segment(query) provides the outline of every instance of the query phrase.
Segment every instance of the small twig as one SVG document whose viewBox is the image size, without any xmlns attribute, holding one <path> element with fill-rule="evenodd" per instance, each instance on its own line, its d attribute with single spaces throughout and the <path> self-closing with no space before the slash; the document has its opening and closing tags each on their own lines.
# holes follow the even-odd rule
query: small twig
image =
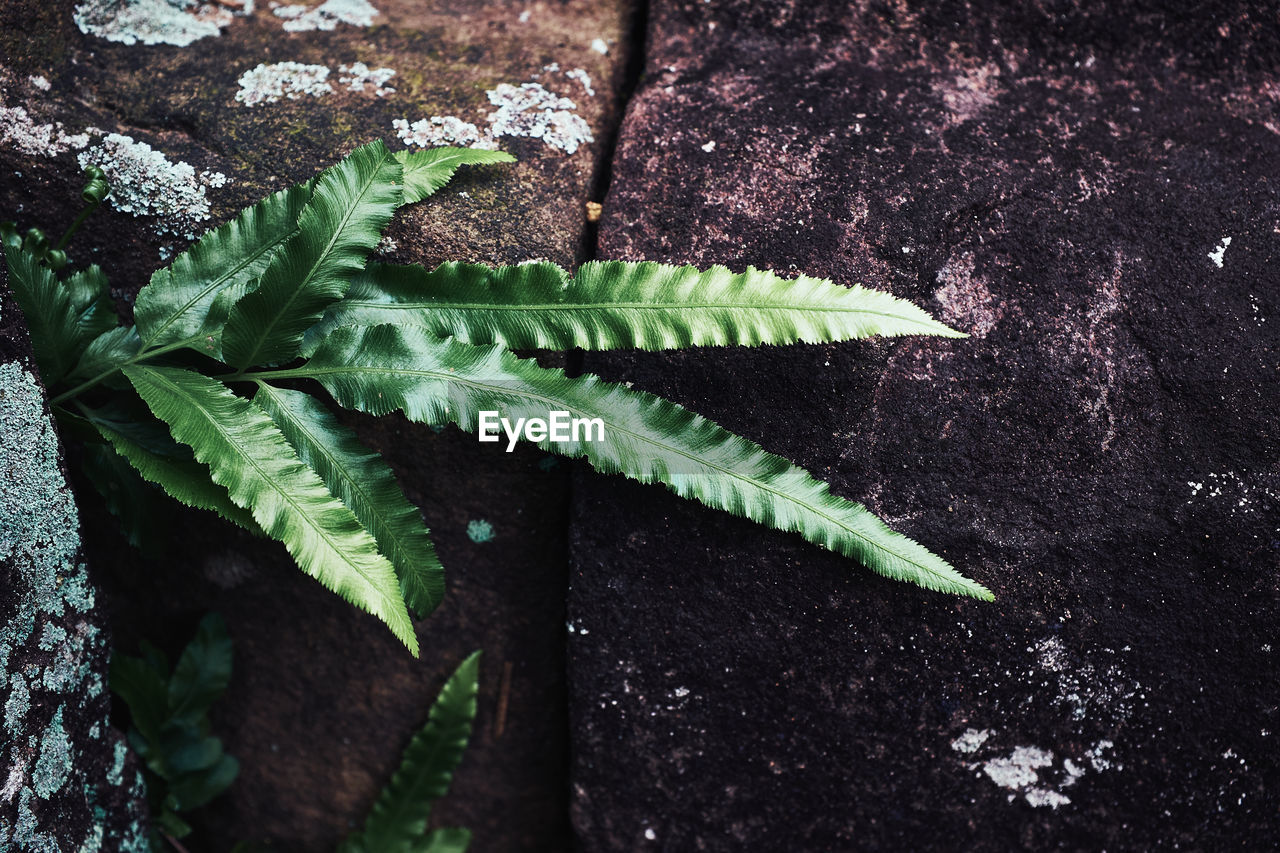
<svg viewBox="0 0 1280 853">
<path fill-rule="evenodd" d="M 163 837 L 180 853 L 191 853 L 176 839 L 167 833 L 162 833 Z"/>
<path fill-rule="evenodd" d="M 512 663 L 508 660 L 504 665 L 498 701 L 494 731 L 495 740 L 501 737 L 505 729 L 510 690 L 512 670 Z"/>
</svg>

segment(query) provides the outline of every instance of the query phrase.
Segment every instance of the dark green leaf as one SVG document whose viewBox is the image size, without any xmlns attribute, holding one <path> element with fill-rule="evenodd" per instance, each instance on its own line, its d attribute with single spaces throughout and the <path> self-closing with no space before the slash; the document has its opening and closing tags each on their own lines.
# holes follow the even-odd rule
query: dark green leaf
<svg viewBox="0 0 1280 853">
<path fill-rule="evenodd" d="M 238 761 L 231 756 L 224 754 L 215 765 L 205 770 L 183 775 L 172 782 L 169 795 L 176 805 L 177 811 L 189 811 L 205 804 L 227 789 L 237 777 L 239 767 Z"/>
<path fill-rule="evenodd" d="M 311 181 L 278 192 L 240 213 L 235 219 L 210 232 L 177 257 L 170 266 L 156 272 L 136 296 L 134 315 L 143 344 L 148 348 L 180 343 L 216 357 L 216 341 L 232 304 L 243 295 L 266 268 L 276 251 L 298 230 L 298 218 L 311 193 Z"/>
<path fill-rule="evenodd" d="M 155 744 L 159 741 L 161 729 L 167 717 L 167 689 L 162 675 L 143 659 L 117 653 L 112 655 L 109 679 L 110 687 L 129 707 L 133 724 L 147 741 Z"/>
<path fill-rule="evenodd" d="M 254 400 L 266 411 L 302 459 L 317 472 L 331 492 L 345 503 L 373 536 L 382 554 L 393 563 L 408 607 L 423 615 L 436 609 L 444 593 L 443 571 L 419 511 L 404 497 L 391 470 L 380 455 L 363 447 L 353 432 L 340 424 L 325 406 L 306 393 L 273 387 L 262 383 Z"/>
<path fill-rule="evenodd" d="M 422 151 L 398 151 L 394 157 L 403 165 L 404 204 L 414 203 L 432 195 L 447 183 L 461 165 L 472 165 L 516 162 L 514 157 L 502 151 L 462 148 L 441 147 Z"/>
<path fill-rule="evenodd" d="M 401 166 L 380 141 L 362 147 L 323 173 L 300 217 L 298 233 L 288 240 L 267 266 L 256 289 L 239 300 L 232 310 L 221 340 L 225 362 L 239 368 L 288 360 L 296 355 L 304 331 L 318 321 L 326 307 L 345 293 L 351 275 L 360 270 L 368 253 L 379 243 L 381 232 L 403 200 Z"/>
<path fill-rule="evenodd" d="M 931 589 L 989 599 L 990 591 L 956 572 L 949 564 L 912 540 L 892 531 L 861 505 L 831 494 L 827 485 L 800 468 L 670 401 L 587 375 L 573 379 L 495 346 L 479 347 L 437 337 L 420 328 L 385 326 L 337 329 L 329 335 L 305 367 L 283 374 L 316 378 L 345 406 L 380 415 L 402 408 L 411 420 L 427 423 L 451 421 L 468 431 L 479 431 L 480 411 L 494 411 L 509 419 L 548 418 L 553 411 L 565 412 L 568 419 L 598 420 L 600 434 L 584 431 L 554 442 L 548 437 L 536 443 L 546 451 L 587 459 L 598 471 L 623 474 L 644 483 L 663 483 L 675 493 L 780 530 L 797 532 L 814 544 L 857 559 L 876 572 Z"/>
<path fill-rule="evenodd" d="M 68 384 L 94 379 L 107 374 L 111 374 L 137 354 L 141 346 L 135 326 L 119 326 L 99 335 L 91 340 L 74 368 L 67 376 Z M 103 384 L 116 389 L 128 388 L 128 384 L 122 375 L 116 374 L 103 379 Z"/>
<path fill-rule="evenodd" d="M 267 534 L 283 542 L 301 568 L 342 597 L 382 619 L 416 656 L 417 642 L 393 568 L 349 509 L 331 494 L 315 472 L 304 464 L 266 414 L 257 405 L 238 397 L 219 382 L 185 369 L 133 366 L 124 371 L 155 415 L 168 424 L 175 439 L 192 447 L 198 460 L 210 466 L 212 480 L 227 488 L 234 502 L 250 510 Z"/>
<path fill-rule="evenodd" d="M 472 839 L 472 834 L 470 830 L 463 828 L 440 828 L 429 833 L 422 842 L 411 848 L 412 853 L 466 853 Z"/>
<path fill-rule="evenodd" d="M 373 265 L 355 279 L 345 298 L 330 307 L 321 323 L 307 333 L 308 350 L 313 350 L 325 333 L 338 326 L 392 324 L 418 326 L 474 344 L 498 343 L 512 349 L 671 349 L 698 346 L 745 345 L 834 342 L 875 336 L 920 335 L 961 336 L 913 304 L 884 292 L 803 276 L 788 280 L 754 267 L 739 275 L 719 266 L 704 270 L 653 263 L 588 262 L 572 277 L 555 265 L 544 261 L 494 269 L 476 264 L 445 263 L 430 271 L 418 266 Z"/>
<path fill-rule="evenodd" d="M 374 805 L 366 821 L 360 840 L 366 850 L 382 853 L 415 849 L 425 833 L 433 803 L 448 791 L 454 772 L 461 760 L 470 736 L 476 709 L 479 651 L 466 658 L 448 680 L 431 708 L 426 726 L 416 734 L 404 753 L 401 765 Z"/>
<path fill-rule="evenodd" d="M 67 290 L 60 285 L 51 271 L 25 250 L 6 247 L 5 253 L 10 288 L 24 316 L 41 377 L 46 387 L 52 387 L 67 373 L 79 355 L 81 344 L 81 330 Z"/>
<path fill-rule="evenodd" d="M 192 641 L 187 645 L 177 663 L 168 687 L 168 705 L 171 717 L 179 721 L 192 722 L 204 716 L 211 705 L 225 690 L 230 681 L 232 664 L 232 645 L 223 620 L 219 614 L 211 613 L 203 618 Z"/>
</svg>

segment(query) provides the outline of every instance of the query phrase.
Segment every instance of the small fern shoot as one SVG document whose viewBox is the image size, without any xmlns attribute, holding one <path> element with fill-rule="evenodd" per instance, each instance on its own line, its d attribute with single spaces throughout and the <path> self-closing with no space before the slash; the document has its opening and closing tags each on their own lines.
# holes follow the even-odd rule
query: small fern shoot
<svg viewBox="0 0 1280 853">
<path fill-rule="evenodd" d="M 430 709 L 428 722 L 413 738 L 403 754 L 401 764 L 374 804 L 361 831 L 347 838 L 339 848 L 340 853 L 464 853 L 472 837 L 467 829 L 443 828 L 428 832 L 427 828 L 433 804 L 447 793 L 470 738 L 477 707 L 479 650 L 467 657 L 447 681 Z"/>
<path fill-rule="evenodd" d="M 200 238 L 137 293 L 133 326 L 118 326 L 104 274 L 95 267 L 60 278 L 68 257 L 34 228 L 22 237 L 11 223 L 0 224 L 10 284 L 33 332 L 37 361 L 63 426 L 90 441 L 92 477 L 117 512 L 139 483 L 118 482 L 127 471 L 189 506 L 211 510 L 251 531 L 280 540 L 305 572 L 380 620 L 416 655 L 418 647 L 409 611 L 425 615 L 442 600 L 444 573 L 418 510 L 405 499 L 389 467 L 333 416 L 318 389 L 342 407 L 378 415 L 400 410 L 411 420 L 481 432 L 488 414 L 529 421 L 556 411 L 600 425 L 603 435 L 534 438 L 544 450 L 585 460 L 599 471 L 664 485 L 676 494 L 783 531 L 855 559 L 882 575 L 939 591 L 990 599 L 990 592 L 796 465 L 670 401 L 589 375 L 571 377 L 511 352 L 526 349 L 671 349 L 685 347 L 838 342 L 876 336 L 923 335 L 962 337 L 913 304 L 876 290 L 805 276 L 786 280 L 770 272 L 609 261 L 586 263 L 573 274 L 545 261 L 497 268 L 450 262 L 431 269 L 366 262 L 398 208 L 431 196 L 462 166 L 511 162 L 502 152 L 447 148 L 393 154 L 377 141 L 357 149 L 313 179 L 271 195 Z M 95 171 L 84 193 L 91 210 L 108 190 Z"/>
</svg>

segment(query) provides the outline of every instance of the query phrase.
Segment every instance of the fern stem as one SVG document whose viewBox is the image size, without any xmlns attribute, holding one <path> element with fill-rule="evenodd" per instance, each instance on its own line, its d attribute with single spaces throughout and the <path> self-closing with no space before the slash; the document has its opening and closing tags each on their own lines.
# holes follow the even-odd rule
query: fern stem
<svg viewBox="0 0 1280 853">
<path fill-rule="evenodd" d="M 104 380 L 125 367 L 141 363 L 148 359 L 160 356 L 185 347 L 200 339 L 203 335 L 197 335 L 190 338 L 152 349 L 143 349 L 128 359 L 82 382 L 78 385 L 51 398 L 50 405 L 55 405 L 74 397 L 99 384 Z"/>
</svg>

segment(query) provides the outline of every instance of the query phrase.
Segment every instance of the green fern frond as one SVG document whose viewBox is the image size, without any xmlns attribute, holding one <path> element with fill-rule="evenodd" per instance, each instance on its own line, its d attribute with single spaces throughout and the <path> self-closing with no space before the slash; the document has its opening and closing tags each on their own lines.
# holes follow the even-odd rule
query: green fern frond
<svg viewBox="0 0 1280 853">
<path fill-rule="evenodd" d="M 362 446 L 355 434 L 339 422 L 326 407 L 306 393 L 273 387 L 262 382 L 253 400 L 269 415 L 303 461 L 316 471 L 332 493 L 346 504 L 374 538 L 381 553 L 393 563 L 400 581 L 400 588 L 410 609 L 422 615 L 436 609 L 444 593 L 443 570 L 418 510 L 404 497 L 389 466 L 374 452 Z"/>
<path fill-rule="evenodd" d="M 395 159 L 403 165 L 404 195 L 404 204 L 412 204 L 432 195 L 449 181 L 460 166 L 516 162 L 512 155 L 500 151 L 464 148 L 441 147 L 419 151 L 400 151 L 395 154 Z"/>
<path fill-rule="evenodd" d="M 99 433 L 145 480 L 161 487 L 168 495 L 188 506 L 212 511 L 258 535 L 262 535 L 262 531 L 250 512 L 234 503 L 225 488 L 212 481 L 208 466 L 196 461 L 187 446 L 176 444 L 167 432 L 157 433 L 153 426 L 163 431 L 163 425 L 154 421 L 150 423 L 129 417 L 114 418 L 107 411 L 95 411 L 82 406 L 83 414 Z"/>
<path fill-rule="evenodd" d="M 69 275 L 62 284 L 68 292 L 72 307 L 76 315 L 81 340 L 89 341 L 117 327 L 119 321 L 109 291 L 108 280 L 99 266 L 93 265 Z"/>
<path fill-rule="evenodd" d="M 111 387 L 127 387 L 123 378 L 114 373 L 114 369 L 136 355 L 142 346 L 135 326 L 118 326 L 95 337 L 88 345 L 74 368 L 66 377 L 67 383 L 71 384 L 107 374 L 101 381 Z"/>
<path fill-rule="evenodd" d="M 54 273 L 32 254 L 20 248 L 6 247 L 4 253 L 7 265 L 9 286 L 25 318 L 38 368 L 46 387 L 52 387 L 72 368 L 83 347 L 83 336 L 78 314 L 72 304 L 69 291 L 59 283 Z"/>
<path fill-rule="evenodd" d="M 247 292 L 283 244 L 298 231 L 298 218 L 311 195 L 313 180 L 275 193 L 241 212 L 236 218 L 207 233 L 164 268 L 153 274 L 149 283 L 137 293 L 134 316 L 140 338 L 147 348 L 181 344 L 217 357 L 216 339 L 233 303 Z"/>
<path fill-rule="evenodd" d="M 601 419 L 603 440 L 585 440 L 586 435 L 537 442 L 546 451 L 572 457 L 585 457 L 598 471 L 621 474 L 644 483 L 663 483 L 676 494 L 780 530 L 796 532 L 812 543 L 857 559 L 880 574 L 935 590 L 990 599 L 991 593 L 909 538 L 892 531 L 864 507 L 831 494 L 828 487 L 806 471 L 670 401 L 590 376 L 570 378 L 495 346 L 480 347 L 437 337 L 419 327 L 341 327 L 328 336 L 305 366 L 275 375 L 317 379 L 344 406 L 380 416 L 401 408 L 411 420 L 429 423 L 454 422 L 466 431 L 478 431 L 480 411 L 497 411 L 507 418 L 547 418 L 550 411 L 567 411 L 572 418 Z"/>
<path fill-rule="evenodd" d="M 448 680 L 430 709 L 428 722 L 414 737 L 406 749 L 400 766 L 373 806 L 361 833 L 351 839 L 351 847 L 374 853 L 397 853 L 424 850 L 453 850 L 466 848 L 423 846 L 432 839 L 426 833 L 432 805 L 447 793 L 470 737 L 477 706 L 479 650 L 467 657 Z M 458 842 L 458 830 L 447 830 L 435 843 Z"/>
<path fill-rule="evenodd" d="M 805 276 L 789 279 L 752 267 L 738 275 L 719 265 L 705 270 L 654 263 L 588 262 L 572 277 L 555 265 L 545 261 L 497 268 L 449 262 L 429 271 L 419 266 L 373 265 L 355 280 L 345 298 L 331 306 L 321 323 L 307 334 L 311 350 L 328 331 L 341 326 L 382 324 L 415 325 L 474 344 L 501 344 L 513 349 L 672 349 L 685 347 L 833 342 L 874 336 L 925 335 L 963 337 L 911 303 L 884 292 Z"/>
<path fill-rule="evenodd" d="M 380 140 L 362 147 L 322 173 L 299 219 L 299 231 L 273 256 L 262 275 L 258 287 L 239 300 L 232 309 L 222 336 L 224 362 L 237 368 L 280 362 L 296 356 L 303 332 L 319 320 L 326 307 L 344 295 L 351 275 L 363 268 L 366 255 L 378 244 L 383 229 L 403 200 L 402 167 Z"/>
<path fill-rule="evenodd" d="M 318 476 L 301 461 L 269 417 L 252 402 L 238 397 L 219 382 L 185 369 L 130 365 L 124 372 L 156 417 L 168 424 L 175 439 L 191 447 L 197 460 L 209 466 L 213 481 L 226 488 L 234 502 L 248 509 L 267 534 L 284 543 L 300 567 L 343 598 L 380 618 L 416 656 L 418 644 L 392 566 L 377 550 L 376 543 L 351 512 L 327 490 Z"/>
<path fill-rule="evenodd" d="M 410 848 L 410 853 L 465 853 L 469 847 L 472 839 L 472 834 L 470 830 L 463 828 L 440 828 L 429 833 L 420 843 Z"/>
</svg>

